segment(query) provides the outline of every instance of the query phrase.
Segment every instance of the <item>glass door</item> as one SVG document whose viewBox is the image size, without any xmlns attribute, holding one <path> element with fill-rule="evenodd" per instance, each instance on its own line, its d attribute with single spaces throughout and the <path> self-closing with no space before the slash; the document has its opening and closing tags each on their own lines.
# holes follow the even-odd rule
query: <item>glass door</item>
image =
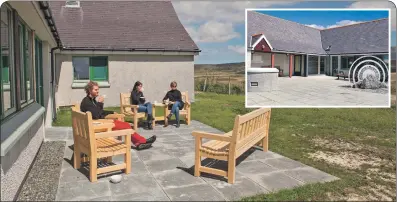
<svg viewBox="0 0 397 202">
<path fill-rule="evenodd" d="M 301 61 L 302 57 L 299 55 L 295 55 L 294 58 L 294 76 L 299 76 L 303 75 L 301 73 Z"/>
<path fill-rule="evenodd" d="M 44 106 L 44 102 L 43 85 L 43 77 L 42 51 L 42 43 L 40 39 L 36 37 L 35 42 L 35 62 L 36 82 L 36 102 L 43 106 Z"/>
</svg>

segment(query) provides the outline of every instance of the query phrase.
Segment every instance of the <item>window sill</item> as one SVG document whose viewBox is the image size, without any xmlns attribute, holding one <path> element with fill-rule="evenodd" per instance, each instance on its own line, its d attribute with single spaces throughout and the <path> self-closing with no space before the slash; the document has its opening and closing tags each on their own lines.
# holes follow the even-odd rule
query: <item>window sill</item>
<svg viewBox="0 0 397 202">
<path fill-rule="evenodd" d="M 3 90 L 6 91 L 10 91 L 10 84 L 8 83 L 4 83 L 3 86 Z"/>
<path fill-rule="evenodd" d="M 40 118 L 41 118 L 45 111 L 45 108 L 34 102 L 32 105 L 23 109 L 19 112 L 13 117 L 9 120 L 1 123 L 1 156 L 5 156 L 8 152 L 26 133 L 36 122 Z"/>
<path fill-rule="evenodd" d="M 73 81 L 72 85 L 72 89 L 84 89 L 86 85 L 87 85 L 89 81 L 82 80 L 78 81 L 74 80 L 76 81 Z M 110 83 L 107 81 L 97 81 L 98 84 L 100 88 L 108 88 L 110 87 Z"/>
</svg>

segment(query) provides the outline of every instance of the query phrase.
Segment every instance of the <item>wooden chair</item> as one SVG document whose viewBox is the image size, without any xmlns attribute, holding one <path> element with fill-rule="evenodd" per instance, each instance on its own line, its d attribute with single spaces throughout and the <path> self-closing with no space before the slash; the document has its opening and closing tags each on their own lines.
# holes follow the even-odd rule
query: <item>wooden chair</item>
<svg viewBox="0 0 397 202">
<path fill-rule="evenodd" d="M 138 126 L 138 123 L 139 119 L 147 117 L 147 114 L 143 112 L 138 112 L 138 105 L 131 105 L 131 97 L 130 93 L 120 93 L 120 110 L 121 114 L 126 115 L 124 116 L 132 117 L 133 121 L 133 129 L 136 130 L 137 130 Z M 155 126 L 155 119 L 153 119 L 152 122 L 153 126 Z"/>
<path fill-rule="evenodd" d="M 93 125 L 92 115 L 90 112 L 84 113 L 76 110 L 76 108 L 73 108 L 72 113 L 72 122 L 74 142 L 74 168 L 79 169 L 82 161 L 81 157 L 81 153 L 87 155 L 90 163 L 89 174 L 90 181 L 93 182 L 97 181 L 97 175 L 103 173 L 124 169 L 125 174 L 131 173 L 131 134 L 135 132 L 131 129 L 94 133 L 95 129 L 103 127 L 107 128 L 111 128 L 115 125 L 112 123 L 104 123 L 97 125 Z M 105 158 L 123 154 L 126 157 L 124 163 L 100 168 L 97 167 L 97 160 L 101 158 Z M 119 137 L 125 135 L 124 142 L 115 139 L 114 137 Z"/>
<path fill-rule="evenodd" d="M 186 90 L 185 92 L 181 92 L 182 96 L 182 100 L 185 104 L 184 103 L 184 108 L 181 110 L 179 110 L 180 117 L 184 117 L 187 124 L 188 125 L 190 125 L 191 121 L 191 104 L 189 100 L 188 92 Z M 167 108 L 165 116 L 168 116 L 166 115 L 170 114 L 170 110 Z M 168 125 L 168 121 L 165 117 L 165 125 Z"/>
<path fill-rule="evenodd" d="M 223 176 L 228 178 L 228 183 L 233 184 L 235 180 L 235 175 L 236 159 L 250 148 L 258 144 L 262 146 L 264 152 L 268 151 L 268 140 L 271 109 L 261 108 L 242 116 L 238 115 L 236 116 L 233 130 L 223 135 L 215 134 L 204 132 L 194 131 L 192 135 L 195 137 L 195 169 L 194 174 L 196 177 L 200 176 L 200 172 L 204 172 L 213 174 Z M 228 169 L 227 171 L 201 166 L 201 157 L 205 157 L 215 159 L 228 161 Z M 202 143 L 202 138 L 211 139 L 211 140 L 203 144 Z"/>
</svg>

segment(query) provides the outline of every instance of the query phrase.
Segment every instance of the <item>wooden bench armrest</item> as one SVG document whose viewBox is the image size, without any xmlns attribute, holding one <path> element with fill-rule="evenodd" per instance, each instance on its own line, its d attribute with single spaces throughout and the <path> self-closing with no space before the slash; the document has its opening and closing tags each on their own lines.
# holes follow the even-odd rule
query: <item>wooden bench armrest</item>
<svg viewBox="0 0 397 202">
<path fill-rule="evenodd" d="M 96 139 L 112 137 L 127 136 L 128 136 L 134 133 L 134 130 L 132 129 L 125 129 L 121 130 L 105 132 L 95 133 L 95 137 Z"/>
<path fill-rule="evenodd" d="M 123 114 L 110 114 L 106 116 L 105 119 L 124 119 L 125 115 Z"/>
<path fill-rule="evenodd" d="M 137 108 L 140 106 L 136 105 L 131 105 L 127 104 L 129 105 L 122 105 L 122 107 L 126 107 Z"/>
<path fill-rule="evenodd" d="M 94 125 L 94 131 L 99 131 L 111 129 L 114 127 L 114 123 L 104 123 L 106 122 L 103 123 L 99 125 Z"/>
<path fill-rule="evenodd" d="M 192 104 L 188 101 L 186 101 L 185 103 L 189 108 L 191 105 Z"/>
<path fill-rule="evenodd" d="M 110 119 L 95 119 L 97 120 L 93 120 L 93 122 L 109 123 L 113 123 L 114 121 Z"/>
<path fill-rule="evenodd" d="M 210 133 L 199 131 L 193 131 L 192 136 L 193 136 L 197 138 L 204 138 L 214 140 L 224 141 L 227 142 L 231 142 L 231 140 L 232 140 L 230 136 L 226 135 L 222 135 L 218 134 Z"/>
</svg>

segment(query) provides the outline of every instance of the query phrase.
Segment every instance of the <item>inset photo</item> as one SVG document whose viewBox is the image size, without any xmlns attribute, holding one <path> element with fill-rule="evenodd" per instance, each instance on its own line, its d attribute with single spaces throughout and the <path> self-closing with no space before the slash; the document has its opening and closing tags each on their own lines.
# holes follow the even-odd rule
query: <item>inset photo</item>
<svg viewBox="0 0 397 202">
<path fill-rule="evenodd" d="M 396 66 L 389 59 L 395 52 L 395 45 L 391 48 L 391 43 L 390 25 L 390 9 L 374 9 L 368 10 L 354 9 L 246 9 L 246 107 L 326 107 L 330 108 L 361 107 L 390 107 L 391 97 L 391 79 L 395 77 Z"/>
</svg>

